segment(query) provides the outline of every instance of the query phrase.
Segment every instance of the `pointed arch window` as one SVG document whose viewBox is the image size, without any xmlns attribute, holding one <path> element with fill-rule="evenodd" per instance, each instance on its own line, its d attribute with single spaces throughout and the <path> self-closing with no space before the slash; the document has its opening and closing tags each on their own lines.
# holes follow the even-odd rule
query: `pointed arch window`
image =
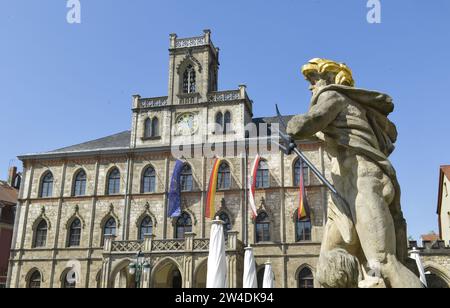
<svg viewBox="0 0 450 308">
<path fill-rule="evenodd" d="M 227 134 L 231 132 L 232 131 L 231 124 L 231 112 L 228 111 L 223 114 L 220 112 L 217 113 L 215 119 L 216 128 L 215 130 L 215 134 Z"/>
<path fill-rule="evenodd" d="M 147 235 L 152 235 L 153 233 L 153 222 L 151 218 L 152 217 L 146 216 L 142 221 L 140 225 L 139 234 L 139 240 L 143 241 L 146 234 Z"/>
<path fill-rule="evenodd" d="M 151 137 L 158 137 L 160 136 L 159 129 L 159 119 L 156 117 L 155 116 L 152 120 L 152 127 L 151 125 L 152 130 L 151 133 Z"/>
<path fill-rule="evenodd" d="M 257 284 L 259 289 L 262 289 L 263 287 L 264 277 L 265 271 L 265 267 L 260 268 L 257 272 Z"/>
<path fill-rule="evenodd" d="M 73 196 L 77 196 L 75 197 L 81 196 L 85 196 L 86 192 L 86 183 L 87 179 L 86 174 L 84 170 L 82 170 L 78 172 L 75 178 L 74 188 L 73 191 Z"/>
<path fill-rule="evenodd" d="M 185 192 L 189 192 L 193 190 L 193 178 L 192 169 L 187 163 L 183 168 L 181 174 L 180 180 L 181 186 L 181 191 Z"/>
<path fill-rule="evenodd" d="M 53 186 L 54 180 L 53 175 L 51 172 L 47 172 L 43 178 L 42 181 L 41 186 L 41 190 L 40 197 L 43 198 L 47 198 L 52 197 L 53 193 Z"/>
<path fill-rule="evenodd" d="M 231 174 L 229 165 L 225 162 L 224 162 L 219 166 L 218 177 L 218 181 L 217 186 L 219 190 L 225 190 L 230 189 L 231 185 Z"/>
<path fill-rule="evenodd" d="M 28 288 L 34 289 L 38 289 L 41 287 L 41 283 L 42 279 L 40 272 L 37 270 L 33 272 L 33 273 L 30 277 L 28 284 Z"/>
<path fill-rule="evenodd" d="M 156 173 L 154 168 L 150 166 L 145 171 L 143 175 L 142 182 L 142 193 L 154 193 L 156 189 Z"/>
<path fill-rule="evenodd" d="M 78 247 L 80 246 L 81 234 L 82 224 L 81 226 L 81 221 L 77 218 L 71 223 L 69 231 L 68 247 Z"/>
<path fill-rule="evenodd" d="M 196 91 L 196 73 L 194 68 L 192 65 L 188 65 L 188 66 L 184 72 L 183 77 L 183 93 L 195 93 Z"/>
<path fill-rule="evenodd" d="M 144 129 L 144 138 L 150 138 L 152 135 L 152 122 L 150 118 L 148 118 L 145 120 Z"/>
<path fill-rule="evenodd" d="M 34 247 L 37 248 L 41 248 L 46 246 L 47 237 L 48 227 L 47 223 L 43 218 L 38 225 L 35 232 L 35 236 Z"/>
<path fill-rule="evenodd" d="M 269 188 L 270 186 L 270 180 L 269 167 L 267 162 L 261 159 L 257 173 L 256 186 L 258 188 Z"/>
<path fill-rule="evenodd" d="M 270 231 L 270 222 L 269 215 L 265 212 L 260 212 L 256 219 L 256 241 L 257 243 L 262 242 L 268 242 L 271 240 Z"/>
<path fill-rule="evenodd" d="M 72 277 L 68 277 L 70 271 L 68 268 L 63 275 L 62 280 L 62 288 L 65 289 L 75 289 L 76 287 L 76 275 L 74 272 Z M 68 279 L 68 278 L 71 278 L 69 282 Z"/>
<path fill-rule="evenodd" d="M 312 272 L 309 268 L 304 268 L 299 272 L 298 277 L 299 288 L 310 289 L 314 288 L 314 278 Z"/>
<path fill-rule="evenodd" d="M 227 213 L 223 212 L 222 212 L 218 215 L 220 220 L 224 222 L 223 228 L 225 236 L 225 238 L 226 240 L 228 236 L 228 232 L 232 230 L 232 226 L 230 218 Z"/>
<path fill-rule="evenodd" d="M 232 131 L 231 126 L 231 114 L 228 110 L 224 115 L 224 121 L 223 130 L 224 134 L 227 134 Z"/>
<path fill-rule="evenodd" d="M 110 235 L 115 236 L 116 234 L 116 220 L 112 217 L 108 219 L 104 226 L 104 230 L 103 235 L 106 236 Z"/>
<path fill-rule="evenodd" d="M 296 211 L 295 215 L 296 219 L 296 242 L 309 241 L 311 241 L 312 237 L 312 226 L 311 219 L 308 217 L 301 219 L 298 218 L 298 214 Z"/>
<path fill-rule="evenodd" d="M 309 186 L 310 184 L 310 171 L 309 167 L 305 164 L 303 162 L 303 166 L 301 166 L 301 161 L 302 160 L 298 159 L 295 164 L 294 167 L 294 186 L 299 186 L 300 184 L 300 172 L 303 171 L 303 175 L 304 183 L 305 186 Z"/>
<path fill-rule="evenodd" d="M 216 127 L 215 128 L 215 133 L 217 134 L 221 134 L 223 130 L 223 116 L 222 112 L 218 112 L 216 115 L 215 120 Z"/>
<path fill-rule="evenodd" d="M 121 181 L 120 172 L 117 168 L 114 168 L 110 173 L 108 177 L 108 186 L 107 191 L 108 195 L 115 195 L 120 193 L 120 179 Z"/>
<path fill-rule="evenodd" d="M 108 236 L 115 236 L 117 231 L 117 227 L 116 220 L 113 218 L 115 217 L 110 217 L 105 223 L 103 227 L 103 232 L 101 242 L 102 247 L 104 244 L 105 238 Z"/>
<path fill-rule="evenodd" d="M 192 220 L 191 216 L 187 213 L 183 212 L 181 216 L 177 219 L 176 223 L 175 238 L 178 239 L 184 239 L 186 233 L 192 232 Z"/>
<path fill-rule="evenodd" d="M 160 137 L 160 127 L 159 118 L 157 117 L 153 117 L 152 119 L 148 118 L 145 120 L 144 127 L 144 139 L 156 138 Z"/>
</svg>

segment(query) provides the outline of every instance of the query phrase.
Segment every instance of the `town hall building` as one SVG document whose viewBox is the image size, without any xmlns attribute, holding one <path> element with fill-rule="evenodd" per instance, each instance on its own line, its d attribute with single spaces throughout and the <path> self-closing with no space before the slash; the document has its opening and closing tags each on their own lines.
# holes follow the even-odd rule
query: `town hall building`
<svg viewBox="0 0 450 308">
<path fill-rule="evenodd" d="M 96 140 L 45 153 L 23 155 L 23 181 L 20 191 L 9 271 L 8 286 L 14 288 L 117 288 L 122 287 L 159 288 L 166 287 L 201 288 L 206 286 L 207 261 L 211 220 L 204 217 L 209 180 L 214 160 L 201 155 L 185 157 L 181 178 L 182 216 L 172 218 L 168 216 L 170 182 L 177 158 L 172 155 L 173 146 L 188 136 L 210 143 L 246 140 L 246 125 L 253 123 L 261 130 L 270 130 L 271 125 L 278 122 L 277 117 L 255 118 L 252 111 L 259 105 L 251 100 L 244 85 L 225 91 L 219 90 L 219 49 L 214 46 L 209 29 L 201 37 L 179 38 L 174 34 L 170 35 L 168 94 L 147 99 L 137 95 L 133 96 L 131 109 L 132 125 L 130 130 Z M 302 166 L 295 155 L 287 155 L 280 151 L 262 153 L 257 176 L 256 201 L 259 215 L 254 219 L 248 212 L 246 193 L 246 175 L 254 159 L 252 153 L 247 159 L 238 153 L 227 153 L 220 165 L 216 201 L 217 216 L 225 223 L 229 287 L 242 287 L 244 249 L 247 244 L 253 247 L 257 263 L 258 279 L 261 284 L 265 262 L 271 261 L 275 275 L 275 288 L 312 288 L 315 284 L 314 278 L 329 199 L 328 191 L 310 171 Z M 315 140 L 297 140 L 307 157 L 328 177 L 329 164 L 322 142 Z M 304 176 L 310 212 L 307 218 L 299 219 L 297 213 L 299 202 L 299 181 L 301 172 Z M 139 268 L 130 269 L 139 252 L 147 267 L 137 276 Z M 74 269 L 77 279 L 66 279 Z"/>
</svg>

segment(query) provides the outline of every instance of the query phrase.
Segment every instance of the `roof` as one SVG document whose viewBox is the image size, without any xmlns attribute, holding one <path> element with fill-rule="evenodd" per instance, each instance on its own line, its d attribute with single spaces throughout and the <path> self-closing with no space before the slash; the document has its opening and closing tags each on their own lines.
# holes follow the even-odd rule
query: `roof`
<svg viewBox="0 0 450 308">
<path fill-rule="evenodd" d="M 442 237 L 442 230 L 441 215 L 442 203 L 442 199 L 444 184 L 444 175 L 450 182 L 450 165 L 444 165 L 440 167 L 439 181 L 438 202 L 438 206 L 437 211 L 439 223 L 439 231 Z"/>
<path fill-rule="evenodd" d="M 286 133 L 286 129 L 283 127 L 282 123 L 279 123 L 279 121 L 278 117 L 264 117 L 260 118 L 255 118 L 252 120 L 253 122 L 254 123 L 258 125 L 258 124 L 267 123 L 269 126 L 273 124 L 280 124 L 280 131 L 284 134 Z M 287 124 L 294 116 L 293 115 L 290 115 L 286 116 L 282 116 L 283 121 Z"/>
<path fill-rule="evenodd" d="M 440 240 L 440 239 L 439 235 L 438 235 L 434 233 L 430 234 L 422 235 L 422 241 L 426 241 L 433 242 Z"/>
<path fill-rule="evenodd" d="M 62 148 L 48 152 L 24 155 L 18 158 L 27 158 L 27 156 L 45 155 L 73 153 L 82 152 L 86 152 L 103 150 L 126 149 L 130 147 L 131 131 L 128 130 L 112 135 L 98 139 L 74 145 Z M 260 118 L 255 118 L 251 121 L 256 124 L 267 123 L 269 126 L 275 123 L 279 123 L 278 117 L 262 117 Z M 283 120 L 287 123 L 291 120 L 293 116 L 283 116 Z M 286 133 L 285 129 L 280 124 L 280 130 L 284 133 Z"/>
<path fill-rule="evenodd" d="M 0 181 L 0 202 L 4 202 L 8 203 L 15 204 L 17 203 L 18 195 L 18 190 L 10 186 L 10 185 L 6 183 L 8 182 Z"/>
<path fill-rule="evenodd" d="M 131 131 L 125 131 L 120 133 L 94 140 L 75 145 L 59 149 L 49 152 L 50 153 L 65 153 L 70 152 L 89 151 L 120 148 L 128 148 L 130 145 Z"/>
<path fill-rule="evenodd" d="M 441 169 L 442 173 L 446 176 L 449 181 L 450 181 L 450 166 L 441 166 Z"/>
</svg>

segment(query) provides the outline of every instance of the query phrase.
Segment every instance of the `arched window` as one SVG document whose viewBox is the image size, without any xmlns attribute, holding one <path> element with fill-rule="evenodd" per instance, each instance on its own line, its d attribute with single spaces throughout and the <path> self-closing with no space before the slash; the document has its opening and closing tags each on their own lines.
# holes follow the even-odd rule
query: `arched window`
<svg viewBox="0 0 450 308">
<path fill-rule="evenodd" d="M 34 247 L 37 248 L 41 248 L 46 246 L 47 235 L 48 225 L 47 227 L 47 223 L 43 218 L 38 225 L 35 232 L 35 236 Z"/>
<path fill-rule="evenodd" d="M 301 219 L 298 219 L 298 215 L 296 212 L 296 242 L 309 241 L 311 241 L 312 236 L 311 235 L 312 226 L 311 221 L 309 217 Z"/>
<path fill-rule="evenodd" d="M 53 191 L 53 184 L 54 180 L 53 175 L 51 172 L 47 172 L 43 178 L 42 181 L 41 186 L 41 190 L 40 197 L 43 198 L 47 198 L 52 197 Z"/>
<path fill-rule="evenodd" d="M 150 138 L 152 135 L 152 122 L 150 118 L 148 118 L 145 120 L 144 129 L 144 138 Z"/>
<path fill-rule="evenodd" d="M 74 220 L 70 226 L 69 232 L 68 247 L 78 247 L 80 246 L 81 234 L 81 222 L 78 218 Z"/>
<path fill-rule="evenodd" d="M 257 271 L 257 284 L 259 289 L 262 289 L 263 287 L 264 277 L 265 271 L 265 267 L 263 267 Z"/>
<path fill-rule="evenodd" d="M 144 240 L 145 235 L 152 235 L 153 233 L 153 223 L 151 217 L 147 216 L 142 220 L 142 221 L 140 225 L 139 234 L 139 238 L 140 240 Z"/>
<path fill-rule="evenodd" d="M 71 272 L 69 269 L 65 271 L 62 278 L 62 288 L 65 289 L 75 289 L 76 287 L 76 274 L 75 272 Z M 69 273 L 73 275 L 70 278 L 69 275 L 68 277 Z"/>
<path fill-rule="evenodd" d="M 186 69 L 183 75 L 183 93 L 195 93 L 196 91 L 196 73 L 194 67 L 190 64 Z"/>
<path fill-rule="evenodd" d="M 299 288 L 311 289 L 314 288 L 314 278 L 312 273 L 310 269 L 308 268 L 304 268 L 299 272 L 298 277 Z"/>
<path fill-rule="evenodd" d="M 184 239 L 185 237 L 185 233 L 193 232 L 192 231 L 192 220 L 190 216 L 190 215 L 185 212 L 177 219 L 176 224 L 176 228 L 175 233 L 176 231 L 175 238 L 178 239 Z"/>
<path fill-rule="evenodd" d="M 270 186 L 270 180 L 269 167 L 267 163 L 268 162 L 261 160 L 259 166 L 257 173 L 256 186 L 258 188 L 269 188 Z"/>
<path fill-rule="evenodd" d="M 304 186 L 309 186 L 310 184 L 310 171 L 308 166 L 305 166 L 307 165 L 303 163 L 303 166 L 301 166 L 300 159 L 298 159 L 295 164 L 294 167 L 294 186 L 299 186 L 300 184 L 300 174 L 301 170 L 303 170 L 303 174 Z"/>
<path fill-rule="evenodd" d="M 192 169 L 187 163 L 183 168 L 181 174 L 180 180 L 181 184 L 181 191 L 188 192 L 193 190 L 193 180 Z"/>
<path fill-rule="evenodd" d="M 270 220 L 268 214 L 265 212 L 260 212 L 256 219 L 256 241 L 257 243 L 262 242 L 268 242 L 271 240 L 270 231 Z"/>
<path fill-rule="evenodd" d="M 156 173 L 154 168 L 150 166 L 145 171 L 143 175 L 142 182 L 142 193 L 153 193 L 155 192 L 156 182 Z"/>
<path fill-rule="evenodd" d="M 232 131 L 231 126 L 231 113 L 227 111 L 224 116 L 224 123 L 223 130 L 225 134 L 226 134 Z"/>
<path fill-rule="evenodd" d="M 223 114 L 220 112 L 219 111 L 216 115 L 215 120 L 216 125 L 215 132 L 216 134 L 220 134 L 222 133 L 224 129 L 223 124 Z"/>
<path fill-rule="evenodd" d="M 106 236 L 110 235 L 115 236 L 116 234 L 116 221 L 112 216 L 105 224 L 104 226 L 103 235 Z"/>
<path fill-rule="evenodd" d="M 78 172 L 75 178 L 74 188 L 73 193 L 74 196 L 85 196 L 86 192 L 86 181 L 87 179 L 86 174 L 84 170 L 82 170 Z"/>
<path fill-rule="evenodd" d="M 120 177 L 120 173 L 118 169 L 116 168 L 114 168 L 110 173 L 108 177 L 108 187 L 107 191 L 108 195 L 112 195 L 119 194 L 120 192 L 120 182 L 121 178 Z"/>
<path fill-rule="evenodd" d="M 226 240 L 228 236 L 228 232 L 232 230 L 232 226 L 230 218 L 227 213 L 223 212 L 222 212 L 218 215 L 220 220 L 224 222 L 223 228 L 224 230 L 225 238 Z"/>
<path fill-rule="evenodd" d="M 159 131 L 159 119 L 156 117 L 155 116 L 152 120 L 151 131 L 151 137 L 158 137 L 160 136 Z"/>
<path fill-rule="evenodd" d="M 219 166 L 218 177 L 218 181 L 217 186 L 219 190 L 225 190 L 230 189 L 231 185 L 231 174 L 229 165 L 225 162 L 224 162 Z"/>
<path fill-rule="evenodd" d="M 33 272 L 33 273 L 30 277 L 29 281 L 28 282 L 28 288 L 33 289 L 37 289 L 41 287 L 41 283 L 42 279 L 40 272 L 37 270 Z"/>
</svg>

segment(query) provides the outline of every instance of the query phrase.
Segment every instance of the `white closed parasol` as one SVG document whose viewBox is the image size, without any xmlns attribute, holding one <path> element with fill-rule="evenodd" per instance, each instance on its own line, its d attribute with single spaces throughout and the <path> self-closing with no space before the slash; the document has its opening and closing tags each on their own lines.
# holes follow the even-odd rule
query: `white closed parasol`
<svg viewBox="0 0 450 308">
<path fill-rule="evenodd" d="M 209 248 L 208 266 L 207 273 L 207 288 L 226 288 L 227 282 L 227 266 L 225 244 L 225 238 L 224 234 L 223 227 L 224 222 L 217 217 L 215 221 L 213 221 L 211 229 L 210 243 Z"/>
</svg>

